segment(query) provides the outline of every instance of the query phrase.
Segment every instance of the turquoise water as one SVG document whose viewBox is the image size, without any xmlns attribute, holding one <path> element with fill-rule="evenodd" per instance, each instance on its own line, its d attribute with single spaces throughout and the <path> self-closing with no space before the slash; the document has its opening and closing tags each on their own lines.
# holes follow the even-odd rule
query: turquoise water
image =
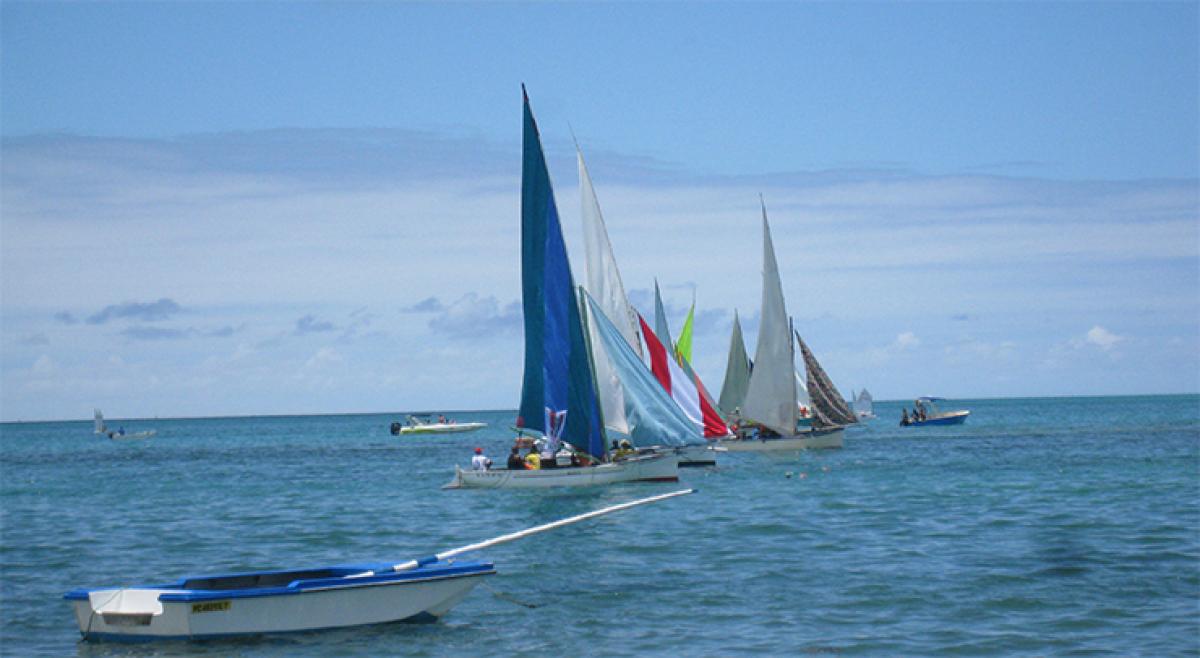
<svg viewBox="0 0 1200 658">
<path fill-rule="evenodd" d="M 216 642 L 127 645 L 82 643 L 63 593 L 71 588 L 159 582 L 190 574 L 411 558 L 680 485 L 650 484 L 539 492 L 439 490 L 477 444 L 500 462 L 510 441 L 511 412 L 457 413 L 457 419 L 491 422 L 489 429 L 468 435 L 392 438 L 386 426 L 402 414 L 145 421 L 124 423 L 129 431 L 155 427 L 159 436 L 145 443 L 119 443 L 92 437 L 90 421 L 1 425 L 0 653 L 7 655 L 552 655 L 1031 655 L 1087 653 L 1160 656 L 1200 654 L 1200 396 L 963 401 L 973 413 L 964 427 L 899 428 L 899 403 L 875 405 L 881 418 L 848 433 L 845 448 L 777 460 L 749 454 L 724 455 L 718 468 L 683 471 L 683 482 L 700 493 L 490 549 L 478 556 L 495 561 L 499 572 L 436 625 L 405 625 Z"/>
</svg>

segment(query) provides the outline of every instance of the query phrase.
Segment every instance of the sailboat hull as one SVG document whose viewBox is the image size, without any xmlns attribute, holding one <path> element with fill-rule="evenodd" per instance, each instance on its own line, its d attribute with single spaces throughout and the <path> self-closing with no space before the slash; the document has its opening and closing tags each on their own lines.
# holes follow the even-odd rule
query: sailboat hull
<svg viewBox="0 0 1200 658">
<path fill-rule="evenodd" d="M 679 455 L 679 467 L 707 467 L 716 465 L 716 457 L 717 453 L 713 446 L 705 445 L 699 445 L 697 446 L 688 446 L 678 449 Z"/>
<path fill-rule="evenodd" d="M 720 446 L 731 452 L 768 452 L 842 448 L 844 431 L 840 428 L 826 430 L 815 430 L 798 435 L 763 438 L 751 438 L 728 440 L 720 440 Z"/>
<path fill-rule="evenodd" d="M 442 488 L 448 489 L 467 488 L 542 488 L 591 486 L 634 481 L 678 481 L 679 456 L 672 452 L 647 455 L 641 455 L 624 460 L 588 467 L 555 468 L 535 470 L 464 470 L 456 466 L 454 479 Z"/>
</svg>

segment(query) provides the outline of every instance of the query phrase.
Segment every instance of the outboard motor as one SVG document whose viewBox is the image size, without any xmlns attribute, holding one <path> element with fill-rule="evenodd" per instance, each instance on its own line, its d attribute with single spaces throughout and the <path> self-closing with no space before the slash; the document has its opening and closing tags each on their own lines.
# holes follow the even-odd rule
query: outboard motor
<svg viewBox="0 0 1200 658">
<path fill-rule="evenodd" d="M 390 431 L 392 435 L 399 435 L 401 430 L 402 426 L 399 422 L 392 422 L 390 426 Z"/>
</svg>

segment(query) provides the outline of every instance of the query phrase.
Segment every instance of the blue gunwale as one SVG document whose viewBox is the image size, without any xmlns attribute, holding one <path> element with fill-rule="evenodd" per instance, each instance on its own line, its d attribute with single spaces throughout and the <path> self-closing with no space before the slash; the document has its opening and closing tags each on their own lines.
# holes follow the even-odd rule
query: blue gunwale
<svg viewBox="0 0 1200 658">
<path fill-rule="evenodd" d="M 165 602 L 184 602 L 293 595 L 318 591 L 384 585 L 403 582 L 414 582 L 496 574 L 494 563 L 477 561 L 456 561 L 454 562 L 433 562 L 402 572 L 390 572 L 391 563 L 357 564 L 301 569 L 250 572 L 186 577 L 170 584 L 133 586 L 124 589 L 168 589 L 177 591 L 161 594 L 159 600 Z M 189 588 L 185 586 L 189 581 L 259 577 L 277 577 L 293 574 L 299 575 L 314 572 L 329 572 L 336 575 L 314 578 L 297 578 L 282 586 L 275 586 L 222 589 Z M 117 589 L 113 586 L 87 589 L 81 588 L 66 593 L 63 598 L 67 600 L 87 600 L 90 592 Z M 376 575 L 356 578 L 346 577 L 367 571 L 380 571 Z"/>
</svg>

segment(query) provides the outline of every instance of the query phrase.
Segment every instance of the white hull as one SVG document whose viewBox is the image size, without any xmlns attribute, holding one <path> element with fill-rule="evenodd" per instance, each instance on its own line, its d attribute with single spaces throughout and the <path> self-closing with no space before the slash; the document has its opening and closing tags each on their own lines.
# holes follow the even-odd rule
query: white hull
<svg viewBox="0 0 1200 658">
<path fill-rule="evenodd" d="M 713 445 L 688 446 L 678 449 L 680 467 L 698 467 L 715 466 L 717 453 Z"/>
<path fill-rule="evenodd" d="M 105 435 L 110 439 L 116 441 L 143 440 L 151 438 L 156 435 L 156 430 L 149 430 L 140 432 L 121 434 L 114 432 L 110 432 Z"/>
<path fill-rule="evenodd" d="M 456 465 L 454 479 L 443 488 L 541 488 L 571 486 L 590 486 L 637 481 L 678 481 L 679 456 L 673 453 L 661 453 L 648 455 L 641 455 L 624 460 L 588 467 L 553 468 L 536 470 L 510 470 L 504 469 L 480 471 L 462 469 Z"/>
<path fill-rule="evenodd" d="M 90 592 L 87 599 L 72 601 L 81 634 L 88 639 L 190 639 L 317 630 L 392 622 L 404 620 L 436 620 L 464 598 L 491 571 L 479 574 L 360 585 L 344 585 L 289 595 L 238 597 L 232 593 L 228 598 L 199 601 L 158 601 L 159 596 L 181 590 L 151 589 L 100 590 Z"/>
<path fill-rule="evenodd" d="M 443 423 L 408 426 L 401 427 L 400 434 L 433 433 L 451 433 L 471 431 L 485 427 L 487 423 L 479 422 L 470 422 L 468 423 Z"/>
<path fill-rule="evenodd" d="M 821 449 L 842 448 L 844 431 L 840 429 L 814 431 L 799 435 L 775 437 L 763 439 L 754 438 L 727 440 L 720 440 L 720 446 L 731 452 L 767 452 Z"/>
</svg>

